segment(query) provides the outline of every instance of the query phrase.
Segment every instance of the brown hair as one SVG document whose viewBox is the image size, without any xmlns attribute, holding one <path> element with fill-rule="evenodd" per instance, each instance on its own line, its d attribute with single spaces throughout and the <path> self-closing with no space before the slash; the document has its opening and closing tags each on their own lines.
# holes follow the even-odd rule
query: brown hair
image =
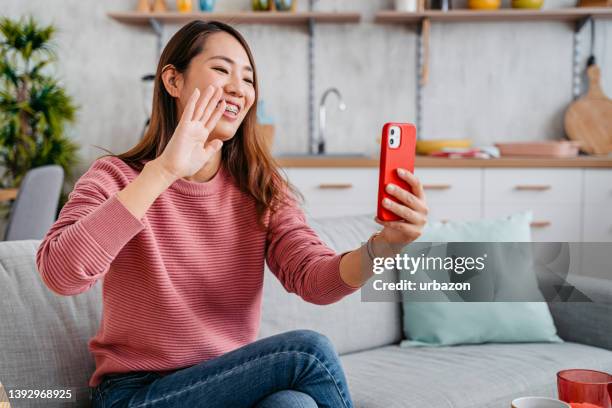
<svg viewBox="0 0 612 408">
<path fill-rule="evenodd" d="M 208 36 L 214 33 L 227 32 L 239 41 L 248 55 L 253 71 L 253 83 L 255 90 L 255 98 L 252 106 L 232 139 L 224 142 L 222 149 L 222 163 L 236 182 L 239 189 L 252 197 L 255 201 L 260 226 L 265 227 L 266 213 L 273 212 L 284 199 L 287 192 L 292 191 L 296 196 L 301 197 L 282 177 L 264 141 L 257 135 L 255 130 L 258 93 L 257 77 L 253 55 L 246 41 L 238 31 L 229 25 L 216 21 L 194 21 L 187 24 L 174 34 L 162 52 L 155 76 L 152 115 L 148 129 L 138 144 L 125 153 L 113 156 L 121 159 L 132 168 L 141 171 L 144 166 L 143 160 L 152 160 L 159 156 L 164 150 L 178 124 L 176 101 L 166 90 L 161 77 L 163 67 L 170 64 L 181 73 L 187 70 L 192 59 L 202 51 Z"/>
</svg>

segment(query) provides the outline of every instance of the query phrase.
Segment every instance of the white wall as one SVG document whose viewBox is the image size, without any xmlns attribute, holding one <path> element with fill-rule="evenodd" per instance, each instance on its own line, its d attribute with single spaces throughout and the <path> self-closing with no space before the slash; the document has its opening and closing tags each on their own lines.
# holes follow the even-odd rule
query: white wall
<svg viewBox="0 0 612 408">
<path fill-rule="evenodd" d="M 424 120 L 423 137 L 470 137 L 478 144 L 502 140 L 554 139 L 562 137 L 562 115 L 571 98 L 573 24 L 552 22 L 505 22 L 501 23 L 432 23 L 430 46 L 430 81 L 424 91 Z M 142 74 L 154 71 L 156 60 L 155 37 L 149 29 L 119 24 L 106 16 L 106 12 L 128 10 L 135 8 L 136 0 L 84 1 L 80 0 L 3 0 L 1 14 L 16 17 L 30 13 L 44 23 L 54 23 L 60 31 L 56 42 L 59 56 L 58 73 L 80 107 L 77 122 L 69 132 L 82 146 L 83 162 L 78 170 L 81 174 L 101 152 L 92 145 L 100 145 L 119 153 L 137 143 L 144 119 L 140 83 Z M 329 151 L 373 152 L 381 124 L 387 121 L 415 121 L 415 86 L 416 26 L 373 24 L 375 10 L 392 8 L 392 0 L 371 1 L 321 0 L 315 5 L 318 10 L 355 10 L 363 13 L 363 23 L 346 25 L 318 25 L 316 31 L 316 103 L 326 87 L 335 86 L 341 90 L 348 108 L 346 112 L 338 112 L 332 97 L 329 103 L 328 126 L 330 136 Z M 243 25 L 238 27 L 246 36 L 254 52 L 261 83 L 261 96 L 277 123 L 276 152 L 305 152 L 307 148 L 307 27 Z M 599 21 L 595 53 L 602 68 L 603 85 L 608 95 L 612 95 L 612 21 Z M 249 0 L 218 0 L 218 10 L 249 9 Z M 572 0 L 546 0 L 545 8 L 572 6 Z M 582 48 L 586 54 L 590 31 L 586 29 Z M 178 27 L 170 26 L 165 29 L 166 40 Z M 299 9 L 306 9 L 307 0 L 299 0 Z"/>
</svg>

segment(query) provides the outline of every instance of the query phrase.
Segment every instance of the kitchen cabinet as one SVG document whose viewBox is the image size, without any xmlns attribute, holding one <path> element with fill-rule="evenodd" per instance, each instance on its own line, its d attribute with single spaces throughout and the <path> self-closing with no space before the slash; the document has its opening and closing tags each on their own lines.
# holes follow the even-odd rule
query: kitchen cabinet
<svg viewBox="0 0 612 408">
<path fill-rule="evenodd" d="M 304 208 L 309 215 L 316 217 L 331 217 L 344 215 L 365 214 L 370 213 L 376 205 L 378 178 L 378 172 L 372 169 L 354 168 L 341 168 L 333 169 L 325 168 L 297 169 L 285 169 L 289 180 L 304 196 Z"/>
<path fill-rule="evenodd" d="M 479 169 L 455 169 L 451 172 L 447 169 L 419 168 L 415 172 L 423 186 L 430 211 L 429 218 L 442 221 L 453 220 L 467 220 L 482 217 L 481 199 L 482 195 L 482 175 Z"/>
<path fill-rule="evenodd" d="M 605 169 L 585 169 L 584 174 L 584 204 L 582 221 L 583 225 L 583 235 L 584 241 L 599 242 L 612 242 L 612 171 Z"/>
<path fill-rule="evenodd" d="M 539 169 L 530 168 L 518 169 L 495 169 L 487 168 L 482 170 L 484 183 L 483 188 L 484 196 L 483 201 L 484 217 L 489 218 L 505 216 L 521 210 L 529 210 L 533 211 L 532 236 L 533 241 L 581 241 L 581 202 L 583 198 L 581 191 L 582 169 Z"/>
<path fill-rule="evenodd" d="M 425 167 L 414 170 L 424 187 L 430 212 L 429 221 L 468 220 L 501 217 L 523 210 L 533 211 L 532 236 L 533 241 L 599 241 L 612 242 L 612 168 L 491 168 L 487 167 L 455 168 L 441 168 Z M 285 167 L 284 171 L 291 182 L 305 196 L 304 209 L 311 217 L 330 217 L 346 215 L 375 214 L 378 183 L 378 169 L 374 167 Z"/>
</svg>

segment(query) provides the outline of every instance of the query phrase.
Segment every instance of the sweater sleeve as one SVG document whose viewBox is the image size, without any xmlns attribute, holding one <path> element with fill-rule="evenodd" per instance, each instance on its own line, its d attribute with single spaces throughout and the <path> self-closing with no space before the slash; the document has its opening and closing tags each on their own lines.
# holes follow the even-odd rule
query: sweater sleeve
<svg viewBox="0 0 612 408">
<path fill-rule="evenodd" d="M 267 254 L 266 258 L 269 268 L 280 281 L 288 292 L 297 294 L 308 302 L 321 305 L 331 304 L 356 291 L 360 288 L 354 287 L 347 284 L 341 279 L 339 266 L 341 257 L 345 254 L 337 254 L 320 240 L 315 231 L 306 224 L 304 213 L 299 207 L 295 200 L 291 200 L 276 211 L 269 219 L 267 243 Z"/>
<path fill-rule="evenodd" d="M 127 178 L 116 165 L 109 160 L 98 159 L 78 181 L 69 196 L 56 221 L 51 227 L 38 248 L 36 258 L 37 267 L 43 281 L 53 292 L 62 295 L 74 295 L 85 292 L 110 269 L 111 263 L 124 246 L 146 226 L 138 219 L 117 199 L 116 194 L 128 182 Z"/>
</svg>

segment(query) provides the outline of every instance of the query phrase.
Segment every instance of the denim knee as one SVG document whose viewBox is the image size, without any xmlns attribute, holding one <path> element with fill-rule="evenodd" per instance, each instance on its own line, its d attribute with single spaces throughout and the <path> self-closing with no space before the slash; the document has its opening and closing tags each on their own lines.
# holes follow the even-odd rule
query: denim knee
<svg viewBox="0 0 612 408">
<path fill-rule="evenodd" d="M 285 333 L 286 341 L 294 348 L 308 352 L 312 354 L 322 356 L 327 359 L 336 359 L 338 355 L 334 346 L 330 339 L 326 336 L 313 330 L 304 329 L 290 331 Z"/>
<path fill-rule="evenodd" d="M 256 404 L 255 408 L 317 408 L 318 406 L 314 399 L 309 395 L 305 393 L 293 390 L 283 390 L 274 393 L 263 399 L 263 400 Z"/>
</svg>

